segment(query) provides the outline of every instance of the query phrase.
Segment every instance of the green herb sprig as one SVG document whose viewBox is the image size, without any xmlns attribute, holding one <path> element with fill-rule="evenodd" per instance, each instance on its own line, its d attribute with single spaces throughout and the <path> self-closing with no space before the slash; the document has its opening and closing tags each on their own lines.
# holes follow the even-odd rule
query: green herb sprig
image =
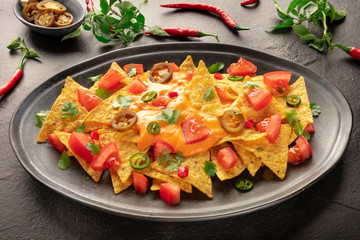
<svg viewBox="0 0 360 240">
<path fill-rule="evenodd" d="M 178 151 L 174 157 L 174 158 L 171 156 L 169 152 L 164 150 L 163 152 L 162 150 L 162 155 L 161 155 L 156 159 L 159 163 L 160 165 L 164 165 L 165 163 L 169 163 L 168 164 L 165 169 L 165 170 L 170 171 L 177 171 L 180 165 L 184 160 L 184 158 L 181 152 Z"/>
</svg>

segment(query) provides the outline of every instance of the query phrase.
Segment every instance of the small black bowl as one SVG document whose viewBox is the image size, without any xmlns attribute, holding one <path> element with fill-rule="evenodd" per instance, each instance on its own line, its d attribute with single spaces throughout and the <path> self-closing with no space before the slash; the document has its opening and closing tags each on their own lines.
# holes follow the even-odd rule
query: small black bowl
<svg viewBox="0 0 360 240">
<path fill-rule="evenodd" d="M 14 5 L 13 11 L 16 17 L 25 25 L 30 28 L 30 30 L 34 31 L 41 34 L 56 37 L 62 37 L 71 32 L 79 28 L 85 18 L 87 13 L 85 5 L 84 5 L 77 0 L 56 0 L 56 1 L 65 5 L 69 13 L 73 15 L 74 20 L 72 24 L 68 26 L 62 27 L 45 27 L 36 25 L 33 23 L 29 22 L 23 17 L 22 12 L 22 7 L 19 0 L 17 0 Z"/>
</svg>

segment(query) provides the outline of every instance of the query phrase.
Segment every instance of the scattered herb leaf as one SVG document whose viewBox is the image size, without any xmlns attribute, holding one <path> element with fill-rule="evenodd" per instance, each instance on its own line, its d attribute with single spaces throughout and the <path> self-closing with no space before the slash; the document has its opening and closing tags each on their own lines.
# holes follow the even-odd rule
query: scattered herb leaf
<svg viewBox="0 0 360 240">
<path fill-rule="evenodd" d="M 259 150 L 257 151 L 264 151 L 264 149 L 259 147 L 255 149 Z"/>
<path fill-rule="evenodd" d="M 172 125 L 174 125 L 178 119 L 180 115 L 181 111 L 176 109 L 164 109 L 166 110 L 162 110 L 162 114 L 158 115 L 157 118 L 159 120 L 161 120 L 167 122 Z"/>
<path fill-rule="evenodd" d="M 216 165 L 215 163 L 210 161 L 206 161 L 205 164 L 204 170 L 207 175 L 211 177 L 215 176 L 216 172 Z"/>
<path fill-rule="evenodd" d="M 101 98 L 102 101 L 106 100 L 107 98 L 111 96 L 111 92 L 101 87 L 100 87 L 96 89 L 95 95 L 96 95 Z"/>
<path fill-rule="evenodd" d="M 247 81 L 243 86 L 246 88 L 250 88 L 248 87 L 254 88 L 258 87 L 258 86 L 260 82 L 258 81 L 253 82 L 255 81 L 249 81 L 251 80 Z"/>
<path fill-rule="evenodd" d="M 85 126 L 84 122 L 74 131 L 77 132 L 84 133 L 85 131 L 86 126 Z"/>
<path fill-rule="evenodd" d="M 313 117 L 315 117 L 319 116 L 322 111 L 320 106 L 318 104 L 314 103 L 310 103 L 310 107 Z"/>
<path fill-rule="evenodd" d="M 213 87 L 210 87 L 205 91 L 204 96 L 204 100 L 207 101 L 211 101 L 214 97 L 214 92 Z"/>
<path fill-rule="evenodd" d="M 78 115 L 79 111 L 75 103 L 74 102 L 66 101 L 61 107 L 62 111 L 67 112 L 62 114 L 61 113 L 60 117 L 71 117 L 71 118 Z"/>
<path fill-rule="evenodd" d="M 40 111 L 36 113 L 35 112 L 36 117 L 35 122 L 35 126 L 39 127 L 40 128 L 41 128 L 44 122 L 50 111 L 48 110 L 42 110 Z"/>
<path fill-rule="evenodd" d="M 96 155 L 98 155 L 100 152 L 100 148 L 99 146 L 95 144 L 90 141 L 86 144 L 86 149 L 90 150 L 91 152 L 91 154 Z"/>
<path fill-rule="evenodd" d="M 58 163 L 58 167 L 63 170 L 65 170 L 69 168 L 70 164 L 70 159 L 66 151 L 63 151 L 63 152 Z"/>
<path fill-rule="evenodd" d="M 120 94 L 119 94 L 116 99 L 112 102 L 112 106 L 116 108 L 127 109 L 128 109 L 131 104 L 132 100 L 132 98 L 131 97 L 127 95 L 123 96 Z"/>
<path fill-rule="evenodd" d="M 169 163 L 168 164 L 165 169 L 165 170 L 170 171 L 177 171 L 180 165 L 184 160 L 184 158 L 181 152 L 180 151 L 176 152 L 176 154 L 174 158 L 172 157 L 168 151 L 164 150 L 163 152 L 162 150 L 162 155 L 159 155 L 156 160 L 158 161 L 160 165 L 164 165 L 165 163 Z"/>
<path fill-rule="evenodd" d="M 225 66 L 224 64 L 220 62 L 216 62 L 216 63 L 211 65 L 208 69 L 209 73 L 213 74 L 213 73 L 221 71 L 224 67 Z"/>
<path fill-rule="evenodd" d="M 94 76 L 87 78 L 94 82 L 98 82 L 104 74 L 99 74 L 101 75 Z"/>
</svg>

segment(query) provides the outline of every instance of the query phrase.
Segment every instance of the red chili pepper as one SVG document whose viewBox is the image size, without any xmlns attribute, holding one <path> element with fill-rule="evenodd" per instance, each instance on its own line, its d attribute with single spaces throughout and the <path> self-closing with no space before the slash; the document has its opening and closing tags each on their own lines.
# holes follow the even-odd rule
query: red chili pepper
<svg viewBox="0 0 360 240">
<path fill-rule="evenodd" d="M 259 0 L 246 0 L 240 3 L 242 4 L 240 5 L 244 6 L 254 4 L 259 2 Z"/>
<path fill-rule="evenodd" d="M 249 119 L 245 121 L 245 127 L 248 128 L 252 128 L 250 127 L 254 126 L 254 124 L 255 124 L 253 119 Z"/>
<path fill-rule="evenodd" d="M 94 140 L 99 140 L 99 133 L 95 131 L 93 131 L 92 133 L 91 131 L 90 138 Z"/>
<path fill-rule="evenodd" d="M 0 96 L 4 95 L 5 94 L 10 90 L 11 90 L 13 86 L 17 83 L 20 78 L 21 78 L 23 71 L 21 68 L 17 68 L 14 73 L 10 79 L 5 85 L 0 88 Z"/>
<path fill-rule="evenodd" d="M 358 60 L 360 60 L 360 48 L 355 47 L 351 47 L 338 44 L 333 44 L 331 45 L 336 46 L 340 48 L 352 57 Z"/>
<path fill-rule="evenodd" d="M 218 80 L 222 80 L 223 79 L 223 75 L 220 73 L 215 73 L 214 76 L 214 78 Z"/>
<path fill-rule="evenodd" d="M 174 36 L 187 37 L 199 37 L 210 36 L 215 37 L 218 42 L 220 42 L 217 35 L 206 33 L 200 31 L 196 29 L 184 27 L 170 27 L 166 28 L 163 28 L 164 31 L 170 35 Z M 150 31 L 146 31 L 145 34 L 149 35 L 153 35 L 152 34 Z"/>
<path fill-rule="evenodd" d="M 222 18 L 225 23 L 231 28 L 238 31 L 243 30 L 248 30 L 251 28 L 247 27 L 241 27 L 236 23 L 234 19 L 229 16 L 224 10 L 217 6 L 203 3 L 175 3 L 173 4 L 162 4 L 159 6 L 163 7 L 172 8 L 187 9 L 191 9 L 207 11 L 211 12 L 217 15 Z"/>
<path fill-rule="evenodd" d="M 88 12 L 93 11 L 93 8 L 94 4 L 92 0 L 85 0 L 87 5 L 87 10 Z"/>
<path fill-rule="evenodd" d="M 177 98 L 178 97 L 178 93 L 176 92 L 169 92 L 168 94 L 170 98 Z"/>
</svg>

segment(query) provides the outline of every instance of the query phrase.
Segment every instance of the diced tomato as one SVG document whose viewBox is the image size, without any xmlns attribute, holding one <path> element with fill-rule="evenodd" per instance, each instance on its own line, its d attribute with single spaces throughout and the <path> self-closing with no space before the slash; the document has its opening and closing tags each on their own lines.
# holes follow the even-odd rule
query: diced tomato
<svg viewBox="0 0 360 240">
<path fill-rule="evenodd" d="M 245 126 L 244 124 L 245 128 L 249 128 L 253 127 L 255 123 L 253 119 L 249 119 L 245 121 Z"/>
<path fill-rule="evenodd" d="M 191 71 L 186 73 L 185 79 L 190 81 L 195 73 L 196 72 L 196 68 L 195 68 Z"/>
<path fill-rule="evenodd" d="M 187 166 L 182 166 L 178 168 L 178 177 L 183 178 L 188 176 L 189 171 L 189 167 Z"/>
<path fill-rule="evenodd" d="M 176 92 L 169 92 L 168 94 L 170 98 L 177 98 L 178 97 L 178 93 Z"/>
<path fill-rule="evenodd" d="M 99 133 L 95 131 L 94 131 L 90 133 L 90 138 L 94 140 L 99 140 Z"/>
<path fill-rule="evenodd" d="M 228 69 L 227 68 L 227 72 L 231 75 L 235 75 L 242 76 L 250 75 L 256 72 L 257 68 L 254 64 L 247 60 L 243 58 L 240 58 L 237 63 L 232 63 Z"/>
<path fill-rule="evenodd" d="M 134 172 L 133 175 L 133 182 L 134 190 L 139 193 L 141 194 L 145 194 L 148 188 L 149 184 L 148 180 L 144 175 L 137 173 Z"/>
<path fill-rule="evenodd" d="M 216 86 L 215 85 L 215 89 L 217 94 L 219 98 L 221 103 L 224 104 L 224 103 L 233 102 L 234 100 L 234 99 L 227 91 L 220 87 Z"/>
<path fill-rule="evenodd" d="M 93 93 L 87 90 L 80 88 L 78 88 L 77 91 L 77 95 L 79 103 L 86 108 L 89 112 L 97 106 L 102 103 L 102 102 L 101 98 L 100 98 Z"/>
<path fill-rule="evenodd" d="M 308 123 L 304 130 L 304 132 L 310 133 L 314 133 L 315 131 L 314 125 L 312 123 Z"/>
<path fill-rule="evenodd" d="M 172 67 L 173 72 L 179 72 L 180 70 L 180 69 L 173 61 L 171 64 L 170 62 L 170 66 Z"/>
<path fill-rule="evenodd" d="M 188 116 L 181 125 L 182 134 L 183 134 L 185 141 L 186 144 L 190 144 L 195 143 L 201 141 L 205 139 L 210 135 L 210 131 L 204 126 L 202 121 L 192 116 Z"/>
<path fill-rule="evenodd" d="M 300 135 L 296 141 L 295 140 L 296 144 L 294 146 L 289 149 L 288 156 L 288 162 L 292 164 L 297 164 L 304 161 L 304 160 L 309 159 L 312 155 L 312 151 L 311 147 L 309 143 L 303 135 Z"/>
<path fill-rule="evenodd" d="M 220 73 L 215 73 L 214 76 L 214 78 L 218 80 L 222 80 L 223 79 L 223 75 Z"/>
<path fill-rule="evenodd" d="M 244 94 L 246 98 L 249 102 L 252 107 L 257 111 L 261 110 L 262 109 L 268 105 L 271 101 L 272 100 L 272 96 L 270 92 L 268 90 L 261 88 L 254 88 L 249 91 L 250 92 L 244 91 Z"/>
<path fill-rule="evenodd" d="M 271 72 L 264 74 L 263 79 L 264 84 L 271 88 L 275 89 L 277 92 L 280 88 L 283 90 L 285 90 L 289 85 L 292 73 L 291 72 L 283 71 L 274 71 L 276 72 Z"/>
<path fill-rule="evenodd" d="M 116 70 L 114 69 L 109 69 L 105 75 L 101 78 L 98 84 L 98 86 L 104 88 L 105 90 L 109 90 L 113 89 L 122 84 L 124 83 L 122 81 L 125 77 L 123 75 Z"/>
<path fill-rule="evenodd" d="M 94 155 L 91 154 L 91 151 L 86 148 L 86 145 L 89 143 L 90 139 L 83 133 L 77 132 L 73 132 L 70 137 L 69 141 L 69 145 L 71 149 L 72 152 L 80 157 L 86 161 L 86 162 L 91 163 L 93 159 Z"/>
<path fill-rule="evenodd" d="M 178 204 L 180 201 L 180 188 L 178 185 L 170 183 L 164 183 L 160 184 L 159 194 L 161 199 L 166 203 L 171 205 L 174 204 Z"/>
<path fill-rule="evenodd" d="M 53 147 L 56 150 L 61 153 L 67 149 L 66 147 L 60 140 L 55 133 L 50 133 L 52 134 L 48 134 L 48 138 L 50 143 Z"/>
<path fill-rule="evenodd" d="M 267 135 L 266 137 L 270 143 L 275 143 L 276 140 L 280 134 L 281 130 L 281 115 L 279 114 L 275 114 L 270 117 L 269 123 L 267 129 L 266 128 Z"/>
<path fill-rule="evenodd" d="M 139 79 L 138 78 L 136 79 L 132 82 L 131 82 L 127 88 L 127 91 L 131 94 L 138 94 L 147 90 L 147 86 Z"/>
<path fill-rule="evenodd" d="M 152 105 L 161 109 L 165 109 L 170 102 L 171 100 L 170 101 L 169 97 L 163 96 L 157 96 L 151 103 Z"/>
<path fill-rule="evenodd" d="M 256 128 L 261 132 L 266 132 L 266 130 L 268 126 L 270 119 L 271 118 L 265 118 L 264 120 L 256 124 Z"/>
<path fill-rule="evenodd" d="M 158 137 L 156 137 L 154 141 L 153 150 L 153 160 L 155 161 L 160 154 L 161 156 L 163 151 L 168 151 L 169 153 L 173 153 L 174 151 L 174 149 L 170 144 Z"/>
<path fill-rule="evenodd" d="M 126 73 L 127 73 L 132 69 L 129 69 L 129 67 L 134 68 L 134 66 L 136 70 L 136 74 L 134 75 L 142 74 L 144 73 L 143 66 L 143 64 L 128 64 L 123 67 L 123 68 Z"/>
<path fill-rule="evenodd" d="M 218 153 L 217 157 L 217 161 L 221 167 L 227 170 L 233 168 L 237 160 L 237 157 L 235 153 L 232 149 L 231 147 L 224 147 L 226 148 L 222 148 Z"/>
<path fill-rule="evenodd" d="M 106 169 L 110 167 L 116 168 L 120 167 L 120 159 L 119 150 L 117 146 L 114 142 L 110 142 L 105 146 L 103 147 L 98 155 L 96 155 L 91 163 L 91 168 L 95 170 L 101 171 Z"/>
</svg>

